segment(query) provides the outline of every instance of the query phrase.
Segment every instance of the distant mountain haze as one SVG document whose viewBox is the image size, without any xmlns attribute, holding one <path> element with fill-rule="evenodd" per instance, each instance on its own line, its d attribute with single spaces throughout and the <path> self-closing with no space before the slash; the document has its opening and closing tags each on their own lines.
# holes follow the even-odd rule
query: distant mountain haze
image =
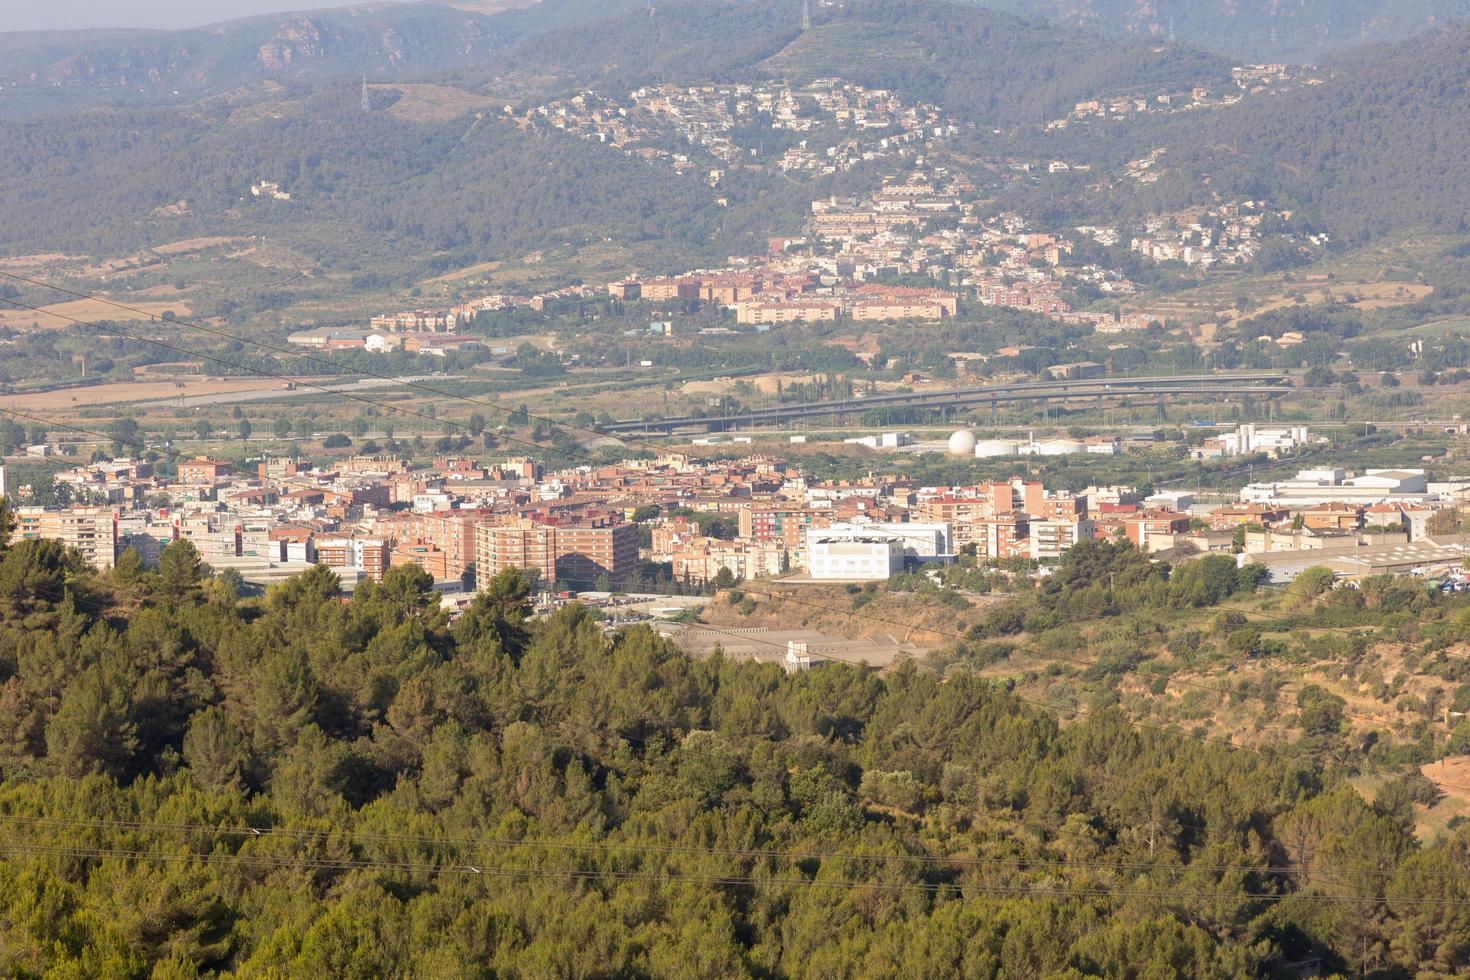
<svg viewBox="0 0 1470 980">
<path fill-rule="evenodd" d="M 103 101 L 140 103 L 177 102 L 262 84 L 359 75 L 399 78 L 485 63 L 493 52 L 543 32 L 583 24 L 640 6 L 645 0 L 462 0 L 452 3 L 294 4 L 295 10 L 270 12 L 172 30 L 155 29 L 159 17 L 124 28 L 95 23 L 96 17 L 78 15 L 69 30 L 0 31 L 0 116 L 26 116 Z M 212 1 L 191 7 L 199 21 L 212 12 L 286 5 L 290 0 L 250 0 L 246 4 Z M 0 19 L 0 28 L 37 20 L 34 11 L 25 18 Z M 130 18 L 111 10 L 105 20 L 123 22 Z M 166 4 L 149 6 L 160 17 Z M 122 7 L 142 7 L 141 0 L 132 0 Z M 61 10 L 81 1 L 61 0 Z"/>
<path fill-rule="evenodd" d="M 306 3 L 289 0 L 111 0 L 107 3 L 98 3 L 94 0 L 50 0 L 46 2 L 31 0 L 3 0 L 0 4 L 0 31 L 87 30 L 101 28 L 184 29 L 261 14 L 349 6 L 351 0 L 310 0 Z"/>
<path fill-rule="evenodd" d="M 683 250 L 712 241 L 723 256 L 784 229 L 809 205 L 781 175 L 730 175 L 729 208 L 714 204 L 715 192 L 695 176 L 676 176 L 589 142 L 523 132 L 498 112 L 475 123 L 497 76 L 528 77 L 556 92 L 592 87 L 619 93 L 662 80 L 749 77 L 768 71 L 800 79 L 841 74 L 914 100 L 943 100 L 961 120 L 1036 124 L 1083 99 L 1133 85 L 1174 89 L 1205 76 L 1221 79 L 1223 63 L 1200 54 L 1098 37 L 965 5 L 867 2 L 820 13 L 813 29 L 802 37 L 799 5 L 788 0 L 666 1 L 653 19 L 644 11 L 526 39 L 499 15 L 488 17 L 428 4 L 253 19 L 226 31 L 182 31 L 136 44 L 97 44 L 85 53 L 28 55 L 48 82 L 8 90 L 15 99 L 76 91 L 74 108 L 32 113 L 26 122 L 0 122 L 0 155 L 10 171 L 0 185 L 5 251 L 68 247 L 107 254 L 139 246 L 156 234 L 261 233 L 307 241 L 391 241 L 401 248 L 461 252 L 493 259 L 596 235 L 627 241 L 677 240 Z M 370 112 L 361 111 L 357 77 L 413 79 L 415 71 L 455 85 L 464 116 L 421 120 L 382 110 L 392 93 L 373 92 Z M 249 207 L 232 216 L 252 180 L 279 179 L 294 192 L 291 208 Z M 173 91 L 226 92 L 229 98 L 160 106 L 139 95 L 120 105 L 122 95 L 156 87 L 151 70 Z M 538 22 L 575 6 L 548 0 L 534 9 Z M 380 41 L 387 32 L 398 36 L 389 59 Z M 0 83 L 15 64 L 14 56 L 0 60 Z M 279 97 L 270 93 L 267 82 L 287 87 Z"/>
<path fill-rule="evenodd" d="M 814 5 L 812 27 L 802 31 L 800 0 L 661 0 L 650 15 L 643 0 L 544 0 L 527 9 L 485 14 L 428 2 L 257 17 L 206 30 L 48 35 L 27 45 L 0 34 L 0 253 L 64 248 L 115 255 L 166 235 L 270 234 L 327 262 L 343 258 L 321 243 L 350 242 L 452 254 L 462 266 L 595 237 L 727 255 L 792 227 L 821 192 L 759 168 L 733 168 L 718 194 L 696 174 L 675 175 L 609 148 L 513 122 L 537 104 L 589 89 L 622 97 L 640 86 L 721 80 L 841 78 L 918 103 L 934 103 L 975 134 L 980 152 L 1086 164 L 1070 178 L 1009 181 L 1007 195 L 1030 195 L 1018 209 L 1056 224 L 1107 223 L 1228 197 L 1270 199 L 1347 244 L 1426 227 L 1457 234 L 1469 229 L 1470 26 L 1440 28 L 1411 41 L 1346 50 L 1324 60 L 1319 82 L 1235 107 L 1049 128 L 1083 101 L 1192 90 L 1232 92 L 1231 60 L 1190 47 L 1084 31 L 964 4 L 916 0 L 858 0 Z M 1100 176 L 1166 147 L 1158 182 L 1094 191 Z M 253 180 L 281 180 L 294 194 L 290 208 L 239 207 Z M 390 89 L 409 80 L 423 83 L 411 98 Z M 590 22 L 593 9 L 633 12 Z M 363 110 L 359 78 L 376 83 Z"/>
<path fill-rule="evenodd" d="M 1238 58 L 1256 60 L 1312 61 L 1331 51 L 1356 44 L 1404 39 L 1423 30 L 1470 17 L 1470 0 L 1211 0 L 978 0 L 982 5 L 1023 14 L 1051 18 L 1067 24 L 1112 34 L 1174 40 Z"/>
<path fill-rule="evenodd" d="M 265 14 L 322 10 L 359 5 L 363 0 L 115 0 L 104 5 L 91 0 L 57 0 L 43 4 L 32 0 L 0 0 L 0 34 L 12 32 L 113 29 L 181 30 Z M 536 5 L 540 0 L 456 0 L 448 5 L 474 13 L 489 15 Z M 596 6 L 596 0 L 588 0 L 589 6 Z"/>
<path fill-rule="evenodd" d="M 257 84 L 369 74 L 399 77 L 477 63 L 521 36 L 519 28 L 500 19 L 442 5 L 384 3 L 297 13 L 269 14 L 178 31 L 108 30 L 0 34 L 0 84 L 10 108 L 21 102 L 32 112 L 83 104 L 100 99 L 132 102 L 196 98 Z"/>
<path fill-rule="evenodd" d="M 1334 50 L 1362 43 L 1402 39 L 1432 27 L 1470 18 L 1470 0 L 1132 0 L 973 0 L 980 6 L 1047 19 L 1103 33 L 1158 40 L 1172 39 L 1240 59 L 1310 61 Z M 57 0 L 47 3 L 24 0 L 0 0 L 0 36 L 3 32 L 132 28 L 155 30 L 187 29 L 264 14 L 325 10 L 353 5 L 342 0 L 119 0 L 102 5 L 92 0 Z M 490 16 L 532 7 L 564 8 L 547 20 L 564 19 L 567 23 L 615 14 L 636 4 L 615 0 L 448 0 L 445 4 L 477 15 Z"/>
</svg>

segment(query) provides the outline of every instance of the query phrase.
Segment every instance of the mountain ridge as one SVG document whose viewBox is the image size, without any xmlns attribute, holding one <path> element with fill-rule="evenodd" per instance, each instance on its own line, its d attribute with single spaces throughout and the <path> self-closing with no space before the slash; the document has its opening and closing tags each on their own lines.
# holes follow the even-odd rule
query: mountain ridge
<svg viewBox="0 0 1470 980">
<path fill-rule="evenodd" d="M 1225 60 L 1183 47 L 1114 40 L 975 5 L 934 0 L 854 0 L 817 7 L 811 31 L 801 31 L 801 4 L 792 0 L 678 0 L 656 6 L 652 14 L 636 13 L 542 35 L 508 49 L 493 69 L 559 75 L 563 88 L 625 89 L 655 82 L 691 84 L 707 79 L 769 77 L 773 72 L 801 79 L 841 69 L 842 77 L 922 100 L 949 99 L 948 109 L 965 120 L 980 123 L 1039 122 L 1060 108 L 1131 83 L 1227 80 Z M 829 55 L 806 67 L 798 53 L 804 42 L 829 45 Z M 709 40 L 721 26 L 739 41 L 712 45 Z M 909 44 L 900 51 L 888 39 L 905 38 Z"/>
<path fill-rule="evenodd" d="M 1171 38 L 1234 57 L 1261 60 L 1312 61 L 1338 49 L 1366 43 L 1400 40 L 1445 23 L 1470 17 L 1470 0 L 1297 0 L 1293 4 L 1272 0 L 1082 0 L 974 0 L 985 5 L 1116 35 L 1163 39 Z"/>
<path fill-rule="evenodd" d="M 478 62 L 519 37 L 489 17 L 428 3 L 411 5 L 381 4 L 284 14 L 267 14 L 180 31 L 85 32 L 78 39 L 65 32 L 33 33 L 0 41 L 9 56 L 0 66 L 0 88 L 11 101 L 58 92 L 75 104 L 104 99 L 143 101 L 206 97 L 246 85 L 361 73 L 400 76 Z"/>
</svg>

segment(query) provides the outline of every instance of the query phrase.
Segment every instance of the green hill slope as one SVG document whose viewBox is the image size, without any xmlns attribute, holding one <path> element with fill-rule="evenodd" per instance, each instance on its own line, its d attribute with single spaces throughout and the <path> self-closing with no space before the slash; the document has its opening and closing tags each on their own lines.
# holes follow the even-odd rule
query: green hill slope
<svg viewBox="0 0 1470 980">
<path fill-rule="evenodd" d="M 188 109 L 90 110 L 60 119 L 0 125 L 0 153 L 12 171 L 0 185 L 0 214 L 5 215 L 5 247 L 12 252 L 62 248 L 106 254 L 197 234 L 264 234 L 306 243 L 322 258 L 343 257 L 378 240 L 409 252 L 464 248 L 495 257 L 578 237 L 661 238 L 695 249 L 712 241 L 721 222 L 706 185 L 578 141 L 531 136 L 494 117 L 425 125 L 402 121 L 383 111 L 362 113 L 350 88 L 330 87 L 299 101 L 233 109 L 220 103 Z M 250 185 L 259 179 L 278 182 L 293 195 L 289 203 L 252 199 Z M 160 216 L 157 210 L 183 201 L 184 213 Z"/>
<path fill-rule="evenodd" d="M 1173 168 L 1207 176 L 1217 187 L 1249 195 L 1269 194 L 1298 205 L 1343 237 L 1358 241 L 1394 230 L 1424 226 L 1460 232 L 1470 226 L 1470 199 L 1462 191 L 1470 175 L 1470 27 L 1458 25 L 1403 43 L 1365 51 L 1337 64 L 1325 84 L 1276 99 L 1260 100 L 1239 110 L 1191 119 L 1169 134 Z"/>
</svg>

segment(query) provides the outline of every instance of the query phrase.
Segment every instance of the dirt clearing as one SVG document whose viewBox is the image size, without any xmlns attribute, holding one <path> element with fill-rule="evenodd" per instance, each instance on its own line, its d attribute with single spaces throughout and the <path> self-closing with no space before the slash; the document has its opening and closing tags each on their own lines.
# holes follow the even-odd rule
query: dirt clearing
<svg viewBox="0 0 1470 980">
<path fill-rule="evenodd" d="M 51 330 L 74 326 L 76 320 L 95 322 L 101 320 L 134 321 L 151 319 L 170 311 L 181 316 L 189 315 L 190 311 L 183 302 L 133 301 L 119 300 L 133 309 L 125 310 L 93 298 L 49 305 L 42 312 L 26 309 L 0 309 L 0 326 L 18 330 L 36 329 Z"/>
<path fill-rule="evenodd" d="M 280 387 L 280 382 L 263 382 L 260 378 L 232 380 L 160 381 L 111 383 L 18 395 L 0 395 L 0 407 L 19 411 L 91 406 L 166 399 L 181 396 L 187 397 L 238 393 Z"/>
</svg>

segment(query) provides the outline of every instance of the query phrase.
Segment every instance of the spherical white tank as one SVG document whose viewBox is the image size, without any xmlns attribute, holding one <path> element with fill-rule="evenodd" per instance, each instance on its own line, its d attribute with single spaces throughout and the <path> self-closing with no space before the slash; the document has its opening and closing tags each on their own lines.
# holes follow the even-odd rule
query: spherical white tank
<svg viewBox="0 0 1470 980">
<path fill-rule="evenodd" d="M 958 430 L 949 437 L 948 444 L 948 454 L 955 456 L 968 457 L 973 455 L 976 447 L 976 438 L 973 432 L 966 430 Z"/>
</svg>

